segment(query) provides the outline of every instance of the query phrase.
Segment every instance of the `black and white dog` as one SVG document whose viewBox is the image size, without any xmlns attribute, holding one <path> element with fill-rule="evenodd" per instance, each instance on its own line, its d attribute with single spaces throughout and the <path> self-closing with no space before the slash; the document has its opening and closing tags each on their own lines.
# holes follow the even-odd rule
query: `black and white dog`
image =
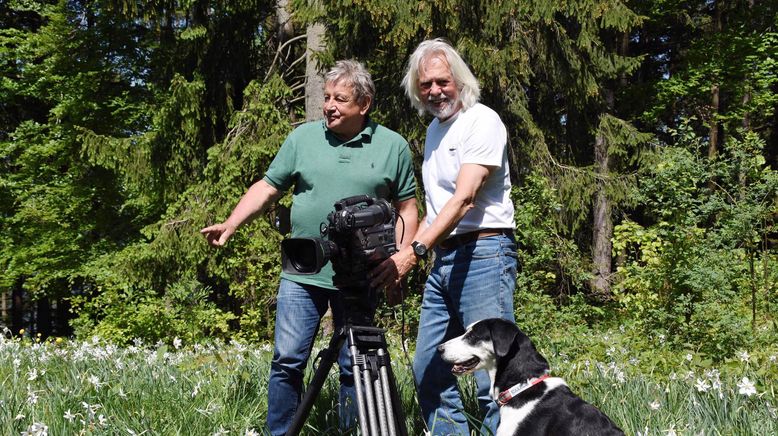
<svg viewBox="0 0 778 436">
<path fill-rule="evenodd" d="M 529 338 L 512 322 L 495 318 L 479 321 L 469 326 L 463 335 L 441 344 L 438 348 L 444 361 L 453 364 L 452 372 L 457 376 L 483 369 L 489 373 L 492 385 L 492 397 L 500 406 L 500 422 L 496 436 L 523 435 L 623 435 L 622 431 L 602 412 L 573 393 L 561 378 L 549 376 L 549 366 L 547 360 L 538 352 Z"/>
</svg>

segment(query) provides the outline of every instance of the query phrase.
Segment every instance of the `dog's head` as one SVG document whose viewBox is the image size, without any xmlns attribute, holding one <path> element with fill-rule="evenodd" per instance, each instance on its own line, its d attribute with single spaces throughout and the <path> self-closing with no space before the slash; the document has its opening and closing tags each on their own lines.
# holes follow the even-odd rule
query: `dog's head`
<svg viewBox="0 0 778 436">
<path fill-rule="evenodd" d="M 466 329 L 465 333 L 438 346 L 438 350 L 443 360 L 453 365 L 452 373 L 458 376 L 470 373 L 482 369 L 487 371 L 492 379 L 506 377 L 518 380 L 525 380 L 532 377 L 537 377 L 547 372 L 549 367 L 546 359 L 538 353 L 532 341 L 512 322 L 502 319 L 492 318 L 475 322 Z"/>
<path fill-rule="evenodd" d="M 527 338 L 514 323 L 498 318 L 492 318 L 479 321 L 472 324 L 468 327 L 463 335 L 452 339 L 438 346 L 438 350 L 441 354 L 443 360 L 453 365 L 452 372 L 456 375 L 463 375 L 481 369 L 489 370 L 494 368 L 498 359 L 516 351 L 519 345 L 519 339 Z"/>
</svg>

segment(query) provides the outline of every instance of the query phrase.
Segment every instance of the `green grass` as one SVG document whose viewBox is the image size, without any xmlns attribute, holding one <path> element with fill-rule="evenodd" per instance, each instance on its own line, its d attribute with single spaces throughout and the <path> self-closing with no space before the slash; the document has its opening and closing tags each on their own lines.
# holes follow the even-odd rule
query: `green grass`
<svg viewBox="0 0 778 436">
<path fill-rule="evenodd" d="M 134 346 L 122 348 L 96 341 L 69 341 L 41 343 L 21 338 L 1 338 L 0 351 L 0 435 L 18 435 L 35 430 L 35 423 L 45 425 L 49 435 L 89 434 L 162 435 L 262 434 L 266 405 L 266 385 L 270 355 L 269 346 L 245 346 L 238 343 L 185 346 Z M 778 434 L 778 398 L 775 391 L 778 370 L 777 349 L 763 350 L 715 366 L 700 356 L 663 350 L 631 356 L 630 349 L 606 346 L 613 339 L 605 335 L 597 347 L 594 337 L 583 338 L 579 349 L 555 346 L 556 351 L 542 350 L 551 363 L 553 375 L 564 377 L 574 391 L 606 412 L 629 434 L 653 435 L 680 434 L 759 435 Z M 423 433 L 415 398 L 408 357 L 393 339 L 390 351 L 410 435 Z M 337 434 L 337 376 L 334 369 L 306 423 L 304 434 Z M 477 419 L 478 413 L 472 378 L 463 378 L 466 412 Z M 744 376 L 754 383 L 756 393 L 748 396 L 739 392 Z M 595 360 L 587 350 L 604 349 Z"/>
</svg>

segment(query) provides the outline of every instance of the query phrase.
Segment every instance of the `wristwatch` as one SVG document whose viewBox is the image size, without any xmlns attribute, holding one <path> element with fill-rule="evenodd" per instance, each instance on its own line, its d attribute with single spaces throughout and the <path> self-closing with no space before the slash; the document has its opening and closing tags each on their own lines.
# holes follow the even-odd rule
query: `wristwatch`
<svg viewBox="0 0 778 436">
<path fill-rule="evenodd" d="M 411 244 L 414 253 L 418 258 L 422 259 L 426 259 L 428 254 L 428 250 L 427 246 L 423 243 L 418 241 L 413 241 Z"/>
</svg>

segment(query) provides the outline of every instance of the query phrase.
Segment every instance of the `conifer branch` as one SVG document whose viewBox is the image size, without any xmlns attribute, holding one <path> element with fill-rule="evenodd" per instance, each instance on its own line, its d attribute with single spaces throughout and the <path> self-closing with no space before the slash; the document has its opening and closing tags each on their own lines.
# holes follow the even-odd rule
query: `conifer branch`
<svg viewBox="0 0 778 436">
<path fill-rule="evenodd" d="M 291 38 L 280 46 L 278 48 L 275 55 L 273 60 L 264 78 L 264 81 L 267 81 L 273 71 L 277 61 L 282 51 L 288 46 L 297 41 L 307 37 L 304 33 L 303 35 L 299 35 L 295 37 Z"/>
</svg>

